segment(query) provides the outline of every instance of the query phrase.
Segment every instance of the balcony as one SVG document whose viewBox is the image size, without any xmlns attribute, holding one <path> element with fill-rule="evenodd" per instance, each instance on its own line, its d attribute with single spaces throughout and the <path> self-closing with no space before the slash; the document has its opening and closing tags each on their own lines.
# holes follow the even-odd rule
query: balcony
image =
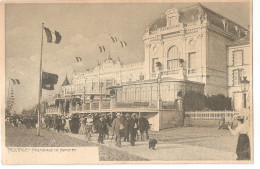
<svg viewBox="0 0 260 169">
<path fill-rule="evenodd" d="M 188 69 L 187 72 L 189 74 L 196 74 L 197 73 L 197 69 Z"/>
<path fill-rule="evenodd" d="M 115 101 L 112 100 L 108 101 L 95 101 L 87 103 L 80 105 L 70 106 L 70 108 L 69 112 L 73 114 L 74 113 L 88 113 L 109 112 L 143 112 L 141 111 L 148 112 L 157 112 L 160 110 L 174 110 L 178 109 L 178 106 L 176 102 L 170 101 L 161 101 L 155 100 L 147 102 L 140 102 L 136 101 L 130 102 Z M 56 114 L 61 115 L 65 113 L 63 112 L 62 112 L 61 108 L 54 107 L 52 108 L 47 108 L 46 110 L 46 114 Z"/>
</svg>

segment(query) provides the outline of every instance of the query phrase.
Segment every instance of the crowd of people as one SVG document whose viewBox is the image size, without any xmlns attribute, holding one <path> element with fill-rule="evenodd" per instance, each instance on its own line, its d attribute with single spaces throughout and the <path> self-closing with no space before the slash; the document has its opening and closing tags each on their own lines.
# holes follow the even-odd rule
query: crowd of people
<svg viewBox="0 0 260 169">
<path fill-rule="evenodd" d="M 93 133 L 97 133 L 98 137 L 97 142 L 103 144 L 105 139 L 115 141 L 116 146 L 121 147 L 121 141 L 128 142 L 131 146 L 135 146 L 135 142 L 138 140 L 142 141 L 145 140 L 149 140 L 149 149 L 151 146 L 154 150 L 154 146 L 158 141 L 154 139 L 149 139 L 149 133 L 148 135 L 149 126 L 149 122 L 145 114 L 127 113 L 126 114 L 120 113 L 94 113 L 92 114 L 86 114 L 82 115 L 76 114 L 72 114 L 71 116 L 51 115 L 45 115 L 41 120 L 41 125 L 45 125 L 45 127 L 49 132 L 51 128 L 57 132 L 71 132 L 77 134 L 85 135 L 88 141 Z M 237 160 L 250 160 L 251 156 L 250 140 L 248 135 L 249 133 L 249 116 L 242 114 L 231 117 L 231 124 L 236 120 L 238 123 L 238 125 L 234 130 L 230 124 L 227 128 L 230 130 L 232 135 L 239 135 L 238 140 L 236 152 L 237 154 Z M 10 115 L 6 117 L 6 124 L 9 124 L 14 127 L 18 127 L 22 125 L 25 125 L 27 129 L 36 128 L 37 126 L 37 116 L 35 115 L 26 116 L 22 115 Z"/>
<path fill-rule="evenodd" d="M 36 128 L 37 121 L 37 117 L 36 115 L 32 115 L 28 116 L 18 115 L 15 114 L 13 115 L 6 116 L 6 122 L 8 122 L 11 126 L 16 127 L 22 126 L 21 125 L 21 124 L 25 125 L 27 129 L 28 128 Z"/>
<path fill-rule="evenodd" d="M 72 114 L 71 116 L 55 115 L 45 115 L 41 120 L 41 126 L 44 126 L 48 131 L 53 130 L 57 132 L 72 132 L 70 133 L 85 135 L 88 140 L 89 140 L 92 134 L 97 133 L 98 137 L 97 142 L 103 144 L 105 139 L 111 141 L 115 140 L 117 146 L 121 146 L 121 141 L 129 142 L 131 146 L 134 146 L 137 140 L 149 140 L 148 129 L 149 131 L 149 122 L 146 116 L 142 114 L 130 113 L 122 114 L 124 113 L 94 113 L 92 114 L 86 114 L 82 115 L 78 114 Z M 24 125 L 29 129 L 37 127 L 37 116 L 35 115 L 26 116 L 20 115 L 13 115 L 6 118 L 6 121 L 9 121 L 10 124 L 15 127 L 19 127 L 22 123 Z"/>
</svg>

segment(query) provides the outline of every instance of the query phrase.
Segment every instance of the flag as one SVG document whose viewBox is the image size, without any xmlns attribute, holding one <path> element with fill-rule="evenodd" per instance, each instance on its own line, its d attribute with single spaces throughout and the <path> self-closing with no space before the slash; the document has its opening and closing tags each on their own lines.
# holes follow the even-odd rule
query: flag
<svg viewBox="0 0 260 169">
<path fill-rule="evenodd" d="M 82 60 L 82 58 L 80 57 L 76 57 L 77 62 L 83 61 Z"/>
<path fill-rule="evenodd" d="M 99 46 L 100 52 L 105 52 L 105 47 L 103 46 Z"/>
<path fill-rule="evenodd" d="M 58 79 L 58 75 L 45 72 L 42 72 L 42 88 L 48 90 L 54 90 L 54 85 L 57 84 Z"/>
<path fill-rule="evenodd" d="M 111 38 L 113 43 L 117 42 L 117 38 L 115 37 L 109 37 Z"/>
<path fill-rule="evenodd" d="M 127 43 L 124 41 L 120 41 L 121 47 L 123 47 L 121 48 L 126 47 Z"/>
<path fill-rule="evenodd" d="M 61 40 L 62 37 L 61 36 L 59 32 L 55 31 L 54 32 L 49 29 L 45 27 L 44 27 L 47 38 L 47 42 L 50 43 L 54 43 L 59 44 Z"/>
<path fill-rule="evenodd" d="M 18 84 L 19 86 L 20 82 L 18 79 L 11 79 L 13 83 L 13 85 L 14 85 Z"/>
</svg>

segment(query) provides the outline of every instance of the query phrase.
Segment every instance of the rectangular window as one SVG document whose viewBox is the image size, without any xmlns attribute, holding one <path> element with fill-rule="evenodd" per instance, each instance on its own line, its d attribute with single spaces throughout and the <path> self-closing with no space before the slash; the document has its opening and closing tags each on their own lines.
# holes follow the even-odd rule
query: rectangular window
<svg viewBox="0 0 260 169">
<path fill-rule="evenodd" d="M 155 72 L 156 70 L 156 63 L 159 62 L 159 58 L 153 58 L 152 60 L 152 64 L 153 68 L 152 66 L 152 72 Z"/>
<path fill-rule="evenodd" d="M 243 51 L 241 50 L 236 50 L 238 51 L 234 51 L 233 54 L 233 65 L 236 66 L 244 64 L 243 63 Z"/>
<path fill-rule="evenodd" d="M 240 82 L 242 78 L 243 74 L 243 70 L 234 70 L 233 73 L 233 86 L 239 86 L 240 84 Z"/>
<path fill-rule="evenodd" d="M 189 69 L 196 68 L 197 68 L 197 63 L 196 52 L 191 52 L 193 53 L 189 53 L 188 58 L 189 59 L 188 66 Z"/>
</svg>

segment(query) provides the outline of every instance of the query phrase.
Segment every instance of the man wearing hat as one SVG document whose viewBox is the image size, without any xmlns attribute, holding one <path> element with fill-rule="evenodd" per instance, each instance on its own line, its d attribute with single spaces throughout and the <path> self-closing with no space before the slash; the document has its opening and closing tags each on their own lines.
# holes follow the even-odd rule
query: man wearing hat
<svg viewBox="0 0 260 169">
<path fill-rule="evenodd" d="M 101 118 L 97 120 L 97 130 L 99 134 L 98 140 L 98 144 L 99 143 L 103 144 L 104 143 L 103 139 L 104 141 L 104 136 L 106 128 L 105 120 L 104 119 L 104 115 L 100 115 L 99 117 Z"/>
<path fill-rule="evenodd" d="M 129 141 L 129 125 L 130 115 L 128 113 L 125 115 L 124 126 L 124 137 L 125 135 L 124 140 L 125 141 Z"/>
<path fill-rule="evenodd" d="M 116 117 L 113 121 L 112 126 L 113 135 L 114 133 L 116 136 L 116 146 L 119 146 L 117 147 L 121 146 L 121 139 L 120 130 L 124 129 L 123 128 L 122 119 L 121 120 L 121 115 L 122 114 L 118 113 L 117 112 Z"/>
<path fill-rule="evenodd" d="M 129 120 L 129 128 L 130 138 L 131 146 L 135 146 L 136 136 L 138 127 L 137 118 L 136 120 L 136 115 L 134 112 L 131 116 L 131 118 Z"/>
<path fill-rule="evenodd" d="M 139 119 L 139 127 L 141 136 L 141 140 L 144 140 L 144 133 L 146 133 L 146 139 L 149 140 L 148 130 L 149 128 L 149 122 L 146 117 L 142 114 L 141 113 L 141 117 Z"/>
</svg>

